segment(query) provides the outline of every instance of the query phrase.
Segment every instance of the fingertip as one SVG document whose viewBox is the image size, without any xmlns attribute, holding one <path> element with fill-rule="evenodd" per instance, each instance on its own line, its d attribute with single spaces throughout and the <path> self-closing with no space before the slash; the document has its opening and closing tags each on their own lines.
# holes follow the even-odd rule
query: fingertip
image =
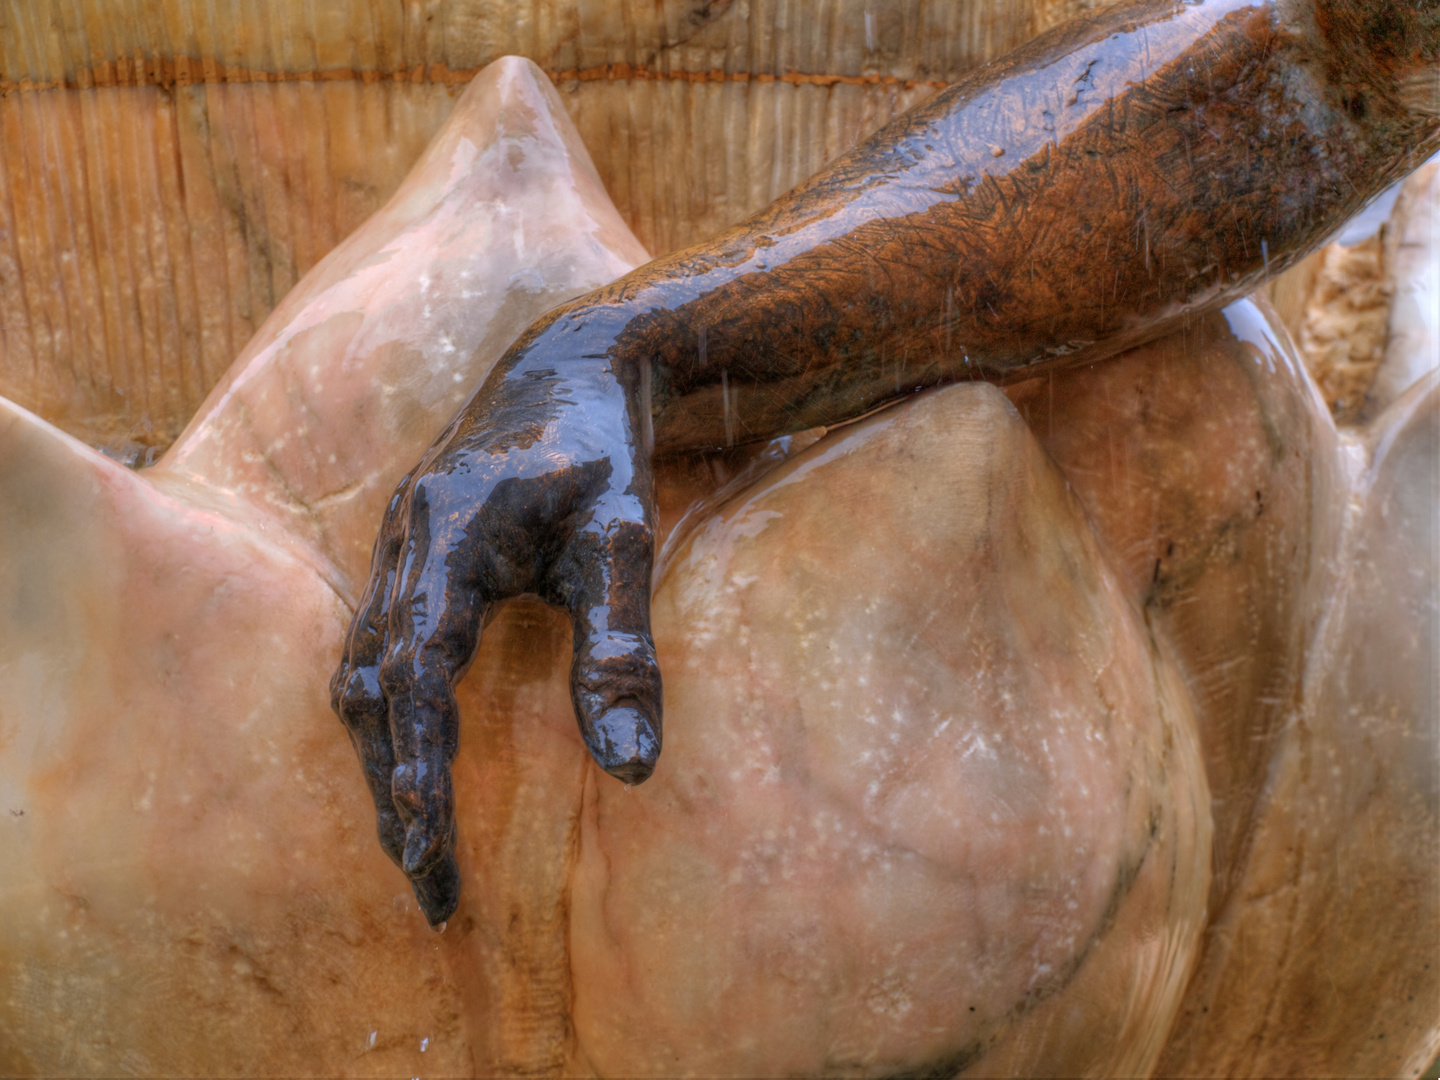
<svg viewBox="0 0 1440 1080">
<path fill-rule="evenodd" d="M 627 784 L 641 784 L 652 774 L 661 751 L 663 693 L 657 657 L 648 633 L 623 633 L 611 630 L 590 640 L 578 650 L 572 673 L 572 696 L 583 737 L 594 760 L 605 772 Z"/>
<path fill-rule="evenodd" d="M 660 727 L 634 699 L 618 702 L 593 720 L 583 733 L 588 747 L 595 761 L 605 772 L 627 784 L 640 784 L 651 776 L 658 760 L 662 742 Z"/>
</svg>

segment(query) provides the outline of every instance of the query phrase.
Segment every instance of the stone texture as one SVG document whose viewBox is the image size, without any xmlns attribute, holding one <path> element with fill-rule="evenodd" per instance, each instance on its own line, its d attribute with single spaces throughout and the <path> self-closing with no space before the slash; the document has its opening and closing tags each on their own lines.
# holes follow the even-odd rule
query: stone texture
<svg viewBox="0 0 1440 1080">
<path fill-rule="evenodd" d="M 425 408 L 443 409 L 452 371 L 435 342 L 476 330 L 476 306 L 446 302 L 478 285 L 498 290 L 491 322 L 526 321 L 553 298 L 525 275 L 536 265 L 565 268 L 548 289 L 578 288 L 633 244 L 606 204 L 585 198 L 584 165 L 552 94 L 523 61 L 489 70 L 470 92 L 499 111 L 460 112 L 388 212 L 311 273 L 160 467 L 127 471 L 10 403 L 3 402 L 0 717 L 5 885 L 0 891 L 0 1058 L 6 1073 L 295 1075 L 836 1070 L 858 1073 L 947 1063 L 1015 1073 L 1041 1069 L 1144 1072 L 1158 1052 L 1198 938 L 1209 868 L 1205 781 L 1186 692 L 1151 644 L 1059 476 L 997 390 L 958 386 L 818 442 L 691 535 L 660 587 L 656 639 L 672 676 L 665 781 L 631 792 L 594 772 L 576 732 L 566 690 L 569 638 L 557 613 L 521 602 L 500 612 L 459 692 L 465 719 L 456 771 L 465 898 L 446 935 L 428 934 L 399 873 L 380 853 L 359 768 L 324 694 L 348 615 L 344 597 L 363 514 L 327 530 L 291 504 L 343 476 L 377 517 L 370 477 L 409 462 Z M 463 279 L 444 241 L 486 222 L 507 241 L 471 246 L 475 279 Z M 373 423 L 368 446 L 338 421 L 361 406 L 414 423 Z M 658 988 L 652 955 L 683 994 L 633 1015 Z M 684 1035 L 698 1017 L 724 1016 L 723 1041 Z M 397 379 L 384 341 L 403 341 L 412 377 Z M 704 809 L 723 787 L 735 802 L 730 820 Z M 836 658 L 807 669 L 806 652 L 831 646 Z M 526 162 L 553 176 L 554 190 L 538 188 Z M 429 252 L 431 273 L 416 275 L 412 251 Z M 707 892 L 702 865 L 728 884 Z"/>
<path fill-rule="evenodd" d="M 7 1073 L 376 1074 L 971 1070 L 979 1075 L 1149 1071 L 1174 1010 L 1181 1010 L 1159 1071 L 1175 1075 L 1415 1074 L 1435 1051 L 1436 943 L 1435 605 L 1436 395 L 1433 375 L 1363 434 L 1339 438 L 1264 312 L 1243 304 L 1116 362 L 1012 391 L 1034 439 L 994 390 L 957 386 L 831 435 L 686 525 L 658 588 L 656 626 L 671 704 L 661 773 L 632 792 L 593 772 L 575 730 L 565 685 L 569 634 L 555 611 L 517 602 L 497 615 L 460 693 L 465 720 L 456 774 L 466 899 L 445 936 L 426 934 L 399 873 L 380 855 L 358 767 L 323 694 L 382 499 L 457 403 L 453 397 L 534 314 L 645 257 L 605 198 L 554 93 L 522 62 L 489 71 L 456 114 L 390 209 L 313 271 L 255 340 L 160 469 L 125 471 L 10 403 L 0 403 L 0 641 L 0 1064 Z M 661 477 L 671 520 L 729 475 L 701 460 Z M 484 307 L 445 248 L 458 235 L 494 296 Z M 1214 793 L 1218 870 L 1207 892 L 1204 761 Z"/>
<path fill-rule="evenodd" d="M 482 910 L 519 912 L 476 933 L 429 934 L 400 873 L 381 854 L 356 758 L 329 706 L 326 684 L 351 614 L 345 600 L 390 489 L 511 336 L 559 298 L 596 286 L 645 256 L 601 190 L 552 88 L 527 61 L 505 61 L 478 78 L 414 175 L 381 214 L 310 273 L 253 343 L 165 464 L 138 474 L 118 466 L 9 402 L 1 401 L 0 641 L 0 790 L 6 810 L 0 841 L 0 1071 L 10 1074 L 446 1075 L 546 1065 L 568 1038 L 563 889 L 568 822 L 557 785 L 579 800 L 582 756 L 562 680 L 558 698 L 529 690 L 536 668 L 505 647 L 504 621 L 464 692 L 471 752 L 488 756 L 456 780 L 475 820 L 465 830 L 481 869 L 466 893 Z M 543 677 L 565 636 L 550 635 L 538 662 Z M 564 718 L 560 735 L 527 720 L 536 713 Z M 507 615 L 522 638 L 535 617 Z M 503 706 L 504 735 L 483 725 Z M 487 801 L 464 787 L 484 779 Z"/>
<path fill-rule="evenodd" d="M 1075 491 L 1129 594 L 1142 606 L 1151 629 L 1177 663 L 1195 699 L 1215 822 L 1215 861 L 1209 911 L 1221 911 L 1243 868 L 1255 806 L 1268 781 L 1271 757 L 1297 695 L 1318 579 L 1329 566 L 1348 489 L 1332 422 L 1281 326 L 1270 311 L 1247 299 L 1194 322 L 1189 331 L 1134 350 L 1115 361 L 1012 388 L 1011 395 Z"/>
<path fill-rule="evenodd" d="M 1312 255 L 1301 268 L 1300 285 L 1304 295 L 1297 299 L 1298 309 L 1293 316 L 1298 347 L 1338 423 L 1356 423 L 1385 356 L 1388 326 L 1394 287 L 1387 277 L 1381 237 L 1377 235 L 1352 246 L 1331 243 Z"/>
<path fill-rule="evenodd" d="M 1228 906 L 1216 915 L 1188 1003 L 1159 1067 L 1164 1076 L 1417 1076 L 1439 1049 L 1440 862 L 1435 825 L 1440 808 L 1437 732 L 1437 504 L 1440 493 L 1440 445 L 1437 441 L 1437 379 L 1432 373 L 1344 448 L 1352 495 L 1336 505 L 1343 525 L 1314 595 L 1302 681 L 1272 755 L 1268 781 L 1255 812 L 1248 855 Z"/>
<path fill-rule="evenodd" d="M 751 1075 L 808 1074 L 1145 1075 L 1158 1052 L 1199 934 L 1208 874 L 1208 803 L 1188 699 L 1102 560 L 1074 498 L 1002 395 L 984 384 L 942 390 L 827 437 L 721 509 L 682 545 L 655 595 L 657 640 L 667 679 L 666 751 L 654 779 L 631 791 L 590 773 L 571 903 L 576 1034 L 585 1061 L 603 1075 Z"/>
</svg>

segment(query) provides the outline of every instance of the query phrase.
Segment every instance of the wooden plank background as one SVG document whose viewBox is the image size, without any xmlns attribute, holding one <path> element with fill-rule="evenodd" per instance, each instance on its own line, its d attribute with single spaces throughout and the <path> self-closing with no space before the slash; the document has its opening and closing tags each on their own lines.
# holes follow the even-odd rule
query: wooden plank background
<svg viewBox="0 0 1440 1080">
<path fill-rule="evenodd" d="M 0 0 L 0 392 L 93 444 L 168 444 L 273 306 L 317 260 L 388 199 L 476 70 L 503 54 L 526 55 L 551 74 L 624 217 L 655 254 L 711 234 L 773 199 L 895 115 L 973 67 L 1074 14 L 1086 0 L 604 0 L 410 0 L 233 0 L 201 3 L 196 0 Z"/>
</svg>

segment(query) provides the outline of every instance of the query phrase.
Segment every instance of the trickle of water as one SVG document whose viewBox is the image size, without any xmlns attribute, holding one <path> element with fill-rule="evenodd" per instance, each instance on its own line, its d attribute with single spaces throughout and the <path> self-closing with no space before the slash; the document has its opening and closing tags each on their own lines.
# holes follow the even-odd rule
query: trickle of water
<svg viewBox="0 0 1440 1080">
<path fill-rule="evenodd" d="M 864 18 L 866 49 L 868 51 L 874 51 L 875 47 L 874 34 L 874 15 L 868 8 L 864 13 Z"/>
<path fill-rule="evenodd" d="M 722 396 L 723 416 L 726 444 L 726 448 L 734 447 L 734 432 L 729 385 L 728 384 L 728 369 L 722 369 Z"/>
<path fill-rule="evenodd" d="M 945 313 L 944 317 L 946 340 L 946 359 L 948 360 L 950 355 L 953 324 L 953 297 L 954 285 L 947 286 L 945 301 Z"/>
</svg>

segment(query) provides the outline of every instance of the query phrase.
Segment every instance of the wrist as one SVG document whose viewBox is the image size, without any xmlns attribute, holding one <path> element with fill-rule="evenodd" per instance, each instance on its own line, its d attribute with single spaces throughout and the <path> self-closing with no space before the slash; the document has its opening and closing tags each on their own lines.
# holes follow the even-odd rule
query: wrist
<svg viewBox="0 0 1440 1080">
<path fill-rule="evenodd" d="M 583 296 L 556 309 L 542 319 L 522 341 L 523 358 L 517 369 L 555 368 L 559 364 L 572 365 L 593 362 L 610 363 L 620 358 L 619 340 L 636 313 L 625 303 Z"/>
</svg>

